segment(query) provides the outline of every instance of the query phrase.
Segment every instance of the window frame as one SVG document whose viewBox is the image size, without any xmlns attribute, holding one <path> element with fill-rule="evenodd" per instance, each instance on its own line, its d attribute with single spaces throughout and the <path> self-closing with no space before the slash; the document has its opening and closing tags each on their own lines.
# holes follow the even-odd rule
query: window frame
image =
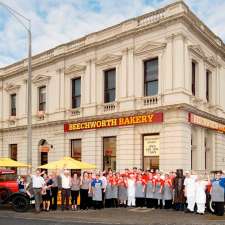
<svg viewBox="0 0 225 225">
<path fill-rule="evenodd" d="M 156 57 L 144 60 L 143 62 L 144 66 L 144 95 L 145 97 L 156 96 L 159 94 L 159 58 L 157 55 Z M 148 80 L 146 79 L 147 77 L 147 63 L 152 61 L 156 60 L 157 60 L 157 74 L 156 78 Z M 148 95 L 147 90 L 149 84 L 154 83 L 157 82 L 157 94 L 153 95 Z"/>
<path fill-rule="evenodd" d="M 192 60 L 191 65 L 191 92 L 193 96 L 196 96 L 196 81 L 197 69 L 198 63 L 194 60 Z M 194 65 L 194 70 L 193 68 Z"/>
<path fill-rule="evenodd" d="M 211 88 L 210 87 L 211 85 L 210 84 L 212 73 L 209 69 L 206 69 L 206 98 L 207 102 L 210 102 L 211 99 L 210 98 Z"/>
<path fill-rule="evenodd" d="M 70 139 L 70 154 L 71 158 L 76 159 L 74 160 L 82 161 L 82 139 L 80 138 L 76 138 L 78 139 Z M 73 157 L 73 142 L 77 142 L 75 141 L 80 141 L 80 156 L 78 160 L 78 157 Z"/>
<path fill-rule="evenodd" d="M 16 116 L 17 112 L 16 101 L 17 103 L 17 94 L 15 93 L 11 94 L 10 95 L 10 116 Z M 13 108 L 13 97 L 15 97 L 15 105 Z"/>
<path fill-rule="evenodd" d="M 12 159 L 16 161 L 18 160 L 18 144 L 9 144 L 10 154 L 10 159 Z M 16 148 L 16 157 L 15 158 L 11 156 L 13 155 L 12 152 L 13 147 L 15 147 L 14 151 Z"/>
<path fill-rule="evenodd" d="M 114 136 L 106 136 L 102 137 L 102 148 L 103 146 L 102 151 L 102 165 L 103 171 L 106 169 L 105 164 L 105 156 L 106 158 L 105 151 L 105 142 L 104 140 L 108 138 L 115 138 L 116 147 L 115 152 L 115 156 L 113 155 L 114 156 L 110 156 L 110 158 L 115 158 L 115 171 L 117 168 L 117 143 L 118 139 L 117 141 L 117 136 L 113 135 Z M 111 169 L 113 169 L 112 167 Z"/>
<path fill-rule="evenodd" d="M 79 108 L 80 108 L 81 104 L 81 81 L 82 83 L 81 78 L 80 76 L 78 77 L 72 78 L 71 81 L 71 107 L 72 109 Z M 80 92 L 77 96 L 75 93 L 76 93 L 75 89 L 76 90 L 75 86 L 76 88 L 75 82 L 78 80 L 80 80 Z M 79 105 L 76 104 L 77 100 L 78 98 L 79 100 Z"/>
<path fill-rule="evenodd" d="M 113 68 L 109 68 L 111 69 L 104 70 L 103 75 L 104 73 L 104 103 L 108 103 L 115 102 L 116 100 L 116 75 L 117 71 L 115 67 Z M 108 87 L 108 76 L 110 75 L 108 75 L 110 71 L 114 71 L 114 87 L 110 88 L 106 88 L 107 85 Z M 110 101 L 110 97 L 108 97 L 108 95 L 110 92 L 114 92 L 114 100 Z M 106 82 L 106 78 L 107 76 L 107 80 Z"/>
<path fill-rule="evenodd" d="M 47 98 L 47 86 L 45 85 L 41 85 L 43 86 L 38 87 L 38 111 L 42 111 L 46 112 Z M 44 100 L 45 101 L 41 100 L 41 95 L 43 95 L 43 93 L 41 93 L 41 89 L 42 90 L 45 89 L 45 98 Z"/>
</svg>

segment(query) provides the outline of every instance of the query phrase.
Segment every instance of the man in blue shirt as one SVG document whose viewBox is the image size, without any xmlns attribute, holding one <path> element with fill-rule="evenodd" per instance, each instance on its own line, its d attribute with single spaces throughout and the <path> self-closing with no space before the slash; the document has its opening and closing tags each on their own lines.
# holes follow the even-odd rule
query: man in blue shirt
<svg viewBox="0 0 225 225">
<path fill-rule="evenodd" d="M 92 197 L 94 205 L 94 209 L 101 209 L 102 205 L 102 192 L 103 184 L 101 179 L 100 181 L 100 174 L 96 174 L 96 178 L 92 181 L 91 185 L 92 189 L 93 197 Z M 103 192 L 105 192 L 105 189 L 103 189 Z"/>
<path fill-rule="evenodd" d="M 213 205 L 214 210 L 214 214 L 218 216 L 223 216 L 224 214 L 224 208 L 225 186 L 225 178 L 222 178 L 222 171 L 218 171 L 215 176 L 215 177 L 211 182 L 212 187 L 211 188 L 211 197 Z"/>
</svg>

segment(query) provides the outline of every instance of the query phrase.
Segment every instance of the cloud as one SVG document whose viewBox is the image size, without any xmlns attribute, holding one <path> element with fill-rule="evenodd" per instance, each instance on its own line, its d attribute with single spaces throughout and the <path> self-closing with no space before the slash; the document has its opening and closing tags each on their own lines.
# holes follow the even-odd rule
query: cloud
<svg viewBox="0 0 225 225">
<path fill-rule="evenodd" d="M 97 31 L 120 22 L 126 19 L 134 17 L 168 4 L 172 0 L 62 0 L 5 0 L 4 3 L 10 6 L 32 20 L 33 50 L 33 55 L 61 44 L 83 36 L 89 33 Z M 27 51 L 26 32 L 20 24 L 2 8 L 0 8 L 0 67 L 7 65 L 26 57 Z M 186 0 L 191 9 L 217 34 L 225 40 L 225 31 L 223 27 L 225 5 L 225 0 L 206 0 L 202 1 L 196 0 Z"/>
</svg>

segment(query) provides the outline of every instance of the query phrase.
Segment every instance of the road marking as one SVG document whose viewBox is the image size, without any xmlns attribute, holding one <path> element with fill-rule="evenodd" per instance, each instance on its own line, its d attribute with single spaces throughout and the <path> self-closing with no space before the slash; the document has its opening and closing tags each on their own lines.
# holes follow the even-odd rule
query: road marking
<svg viewBox="0 0 225 225">
<path fill-rule="evenodd" d="M 113 223 L 106 222 L 100 221 L 87 221 L 77 220 L 75 221 L 69 220 L 65 218 L 64 219 L 66 220 L 56 220 L 48 218 L 43 218 L 29 217 L 25 217 L 27 218 L 20 216 L 14 216 L 10 218 L 17 219 L 32 220 L 48 221 L 50 222 L 63 223 L 68 223 L 68 222 L 76 224 L 78 223 L 87 224 L 96 224 L 113 225 L 120 225 L 122 224 L 117 222 Z M 9 218 L 8 216 L 2 216 L 1 214 L 0 219 L 3 218 Z"/>
</svg>

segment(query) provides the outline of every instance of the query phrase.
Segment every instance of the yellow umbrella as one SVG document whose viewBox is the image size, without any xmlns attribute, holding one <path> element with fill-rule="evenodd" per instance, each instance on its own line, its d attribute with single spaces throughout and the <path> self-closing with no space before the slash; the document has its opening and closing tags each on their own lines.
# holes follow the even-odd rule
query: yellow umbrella
<svg viewBox="0 0 225 225">
<path fill-rule="evenodd" d="M 39 167 L 39 168 L 44 169 L 65 169 L 63 168 L 70 169 L 93 169 L 97 167 L 93 164 L 85 163 L 86 162 L 81 162 L 70 157 L 64 157 L 63 159 L 46 164 Z"/>
<path fill-rule="evenodd" d="M 9 158 L 0 158 L 0 167 L 30 167 L 30 166 L 24 163 L 13 160 Z"/>
</svg>

